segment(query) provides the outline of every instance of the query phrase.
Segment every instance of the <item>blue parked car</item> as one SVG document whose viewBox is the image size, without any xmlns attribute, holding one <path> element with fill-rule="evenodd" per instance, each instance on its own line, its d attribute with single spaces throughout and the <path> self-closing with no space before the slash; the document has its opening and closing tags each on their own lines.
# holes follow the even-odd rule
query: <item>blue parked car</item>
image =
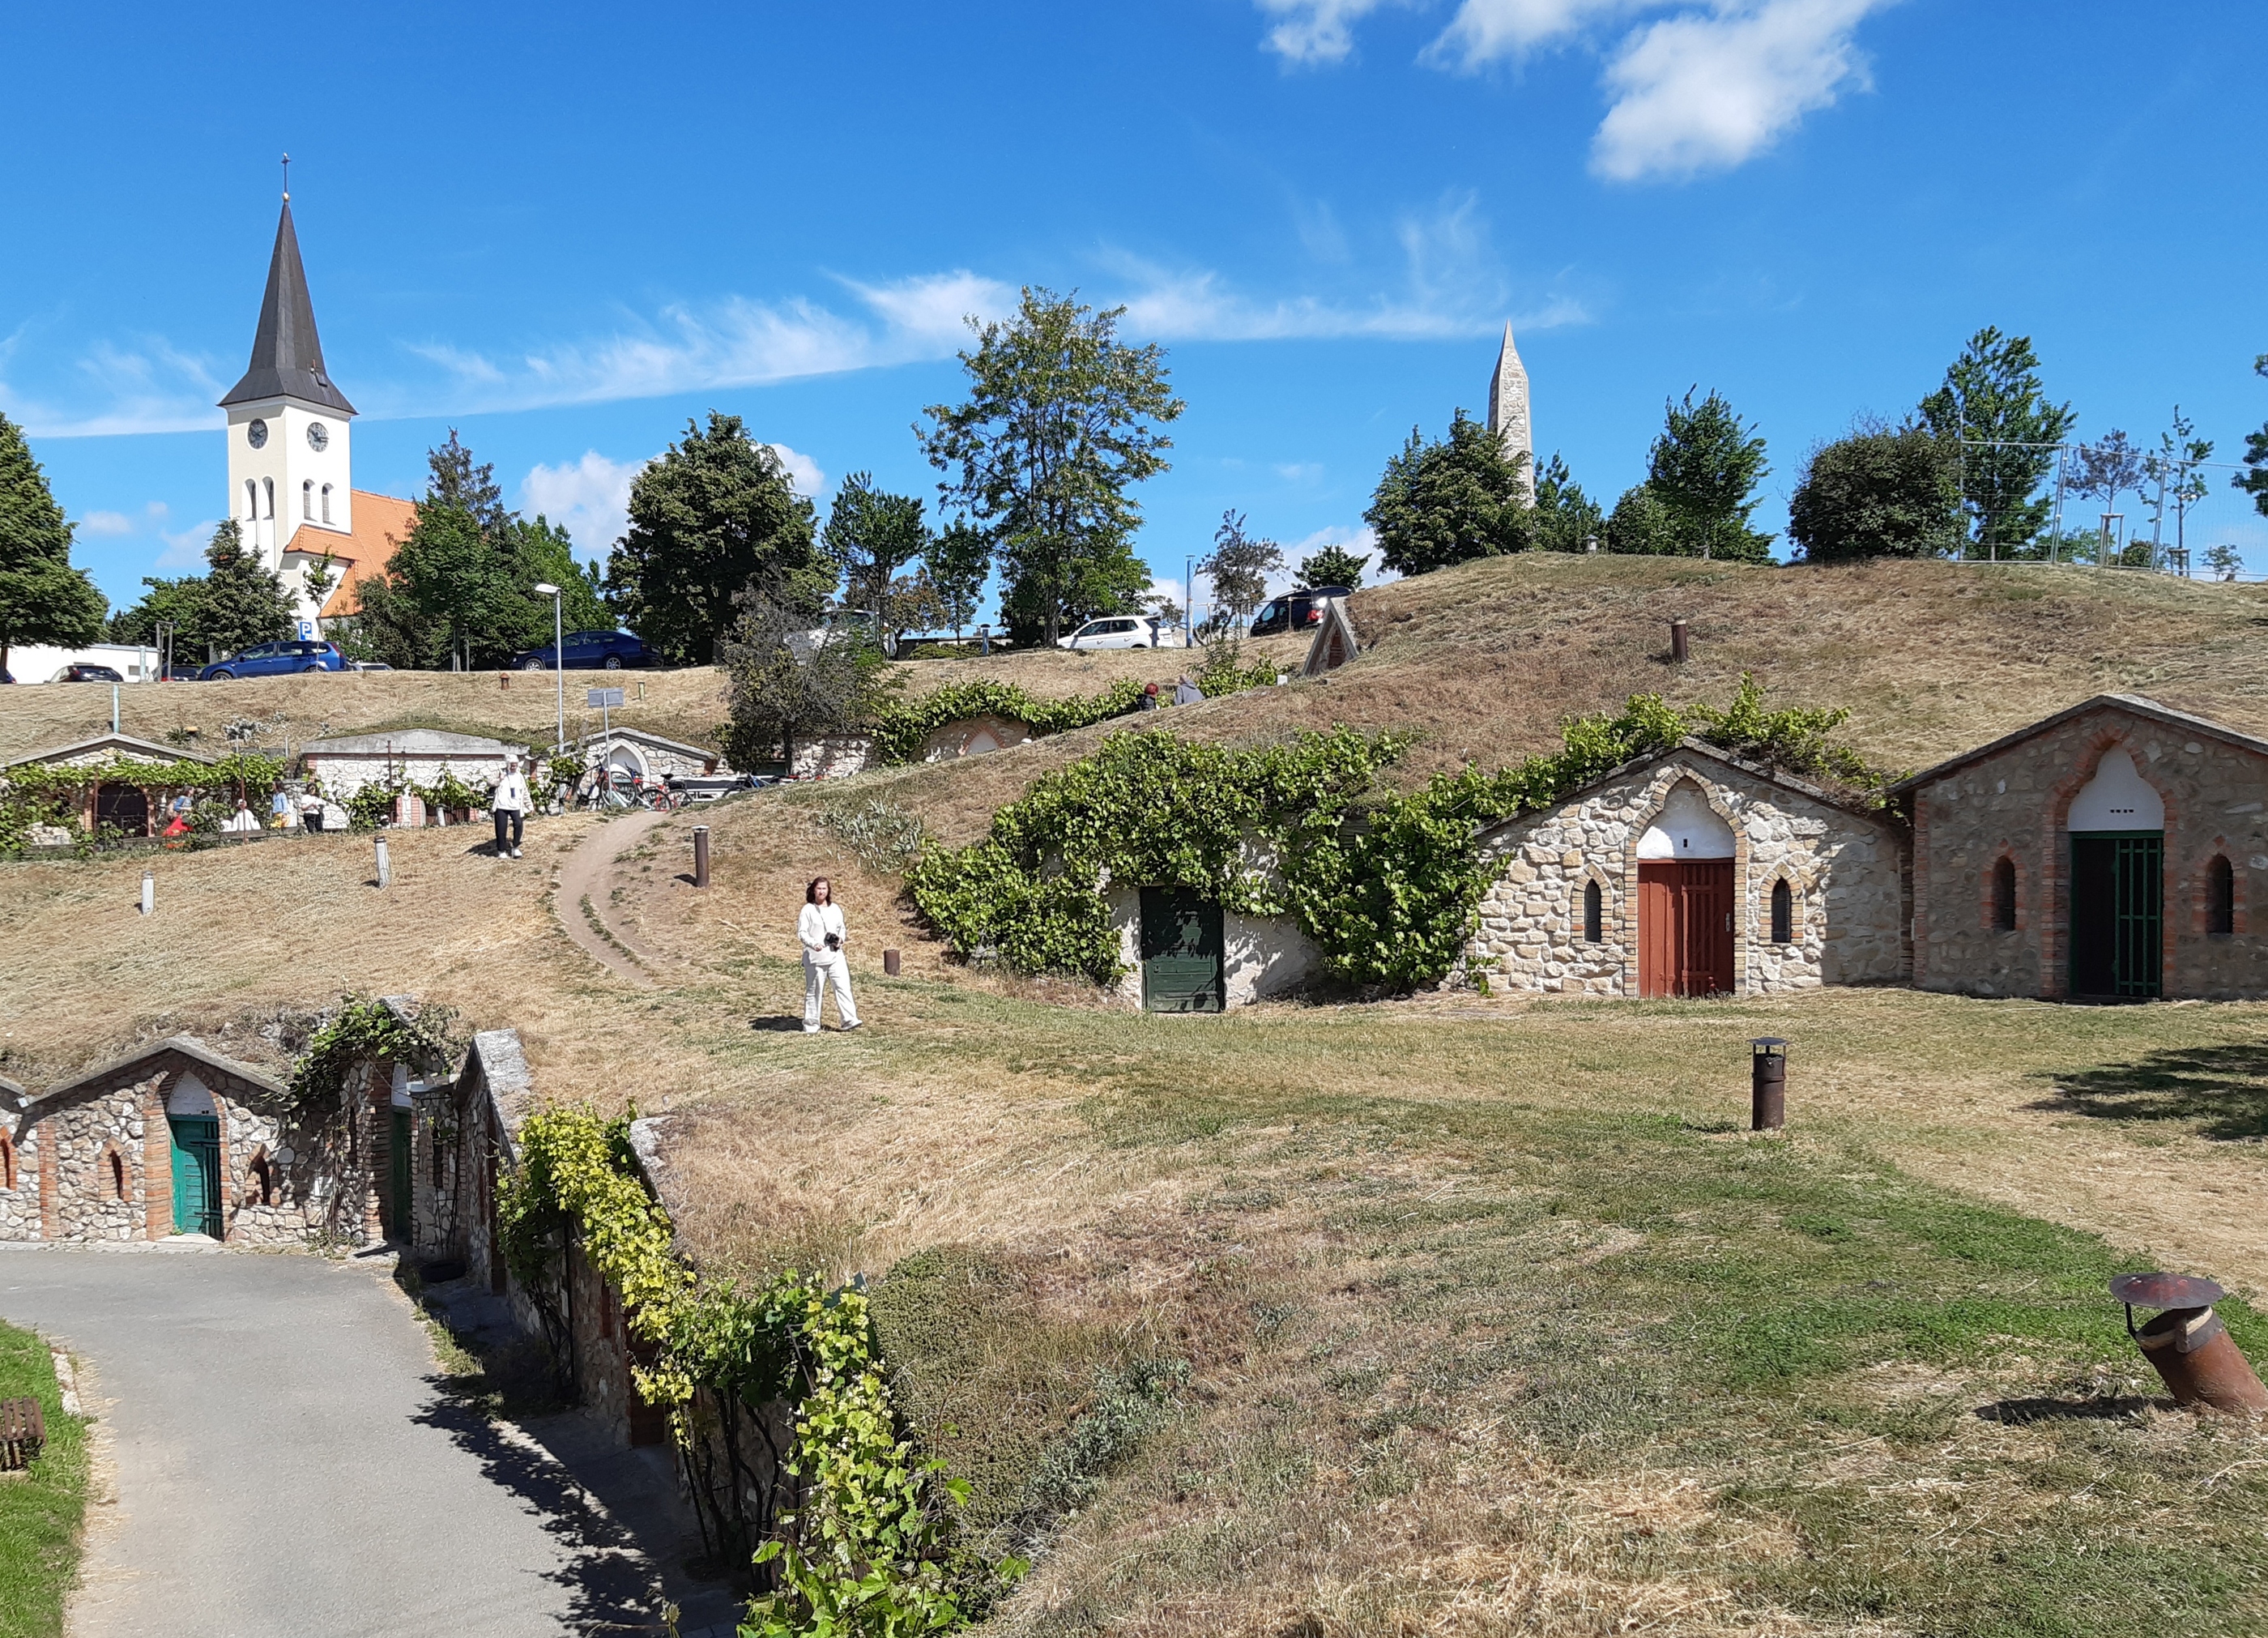
<svg viewBox="0 0 2268 1638">
<path fill-rule="evenodd" d="M 308 640 L 287 640 L 252 646 L 198 670 L 197 680 L 228 680 L 235 678 L 292 673 L 343 670 L 348 665 L 336 644 Z"/>
<path fill-rule="evenodd" d="M 655 663 L 650 652 L 636 635 L 620 631 L 584 631 L 563 634 L 564 669 L 616 669 L 649 667 Z M 528 670 L 555 669 L 556 646 L 548 645 L 515 654 L 511 662 L 512 668 Z"/>
</svg>

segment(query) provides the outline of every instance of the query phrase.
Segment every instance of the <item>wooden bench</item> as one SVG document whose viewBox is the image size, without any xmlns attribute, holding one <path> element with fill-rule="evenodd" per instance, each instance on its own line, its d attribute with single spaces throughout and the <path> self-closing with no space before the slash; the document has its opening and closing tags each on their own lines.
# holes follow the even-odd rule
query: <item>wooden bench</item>
<svg viewBox="0 0 2268 1638">
<path fill-rule="evenodd" d="M 0 1401 L 0 1471 L 26 1469 L 38 1457 L 44 1442 L 44 1424 L 40 1403 L 35 1398 L 26 1398 Z"/>
</svg>

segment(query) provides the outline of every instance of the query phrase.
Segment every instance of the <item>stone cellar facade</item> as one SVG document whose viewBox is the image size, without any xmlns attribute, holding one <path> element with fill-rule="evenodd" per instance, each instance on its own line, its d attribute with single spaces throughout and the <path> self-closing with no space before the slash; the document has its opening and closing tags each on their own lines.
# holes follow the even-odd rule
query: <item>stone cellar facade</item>
<svg viewBox="0 0 2268 1638">
<path fill-rule="evenodd" d="M 1769 993 L 1832 985 L 1898 984 L 1909 976 L 1904 836 L 1893 819 L 1856 810 L 1818 787 L 1693 742 L 1624 766 L 1546 810 L 1518 816 L 1481 832 L 1482 858 L 1493 874 L 1464 956 L 1464 974 L 1516 990 L 1609 996 Z"/>
</svg>

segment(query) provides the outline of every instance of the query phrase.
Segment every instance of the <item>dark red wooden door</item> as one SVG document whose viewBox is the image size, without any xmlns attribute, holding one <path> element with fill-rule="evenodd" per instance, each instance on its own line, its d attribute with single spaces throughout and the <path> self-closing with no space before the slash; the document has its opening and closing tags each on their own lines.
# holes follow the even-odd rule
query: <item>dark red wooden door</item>
<svg viewBox="0 0 2268 1638">
<path fill-rule="evenodd" d="M 1734 990 L 1732 861 L 1641 862 L 1638 912 L 1640 994 L 1646 996 L 1695 996 Z"/>
</svg>

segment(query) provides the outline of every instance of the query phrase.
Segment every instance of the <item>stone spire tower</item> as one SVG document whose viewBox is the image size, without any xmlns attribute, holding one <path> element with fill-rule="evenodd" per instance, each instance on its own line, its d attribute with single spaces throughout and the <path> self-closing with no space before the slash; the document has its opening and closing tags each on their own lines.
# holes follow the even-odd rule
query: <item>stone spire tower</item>
<svg viewBox="0 0 2268 1638">
<path fill-rule="evenodd" d="M 1526 457 L 1522 469 L 1522 484 L 1528 505 L 1535 505 L 1534 448 L 1531 426 L 1528 377 L 1515 346 L 1512 326 L 1507 323 L 1489 393 L 1488 429 L 1498 437 L 1507 458 Z"/>
</svg>

